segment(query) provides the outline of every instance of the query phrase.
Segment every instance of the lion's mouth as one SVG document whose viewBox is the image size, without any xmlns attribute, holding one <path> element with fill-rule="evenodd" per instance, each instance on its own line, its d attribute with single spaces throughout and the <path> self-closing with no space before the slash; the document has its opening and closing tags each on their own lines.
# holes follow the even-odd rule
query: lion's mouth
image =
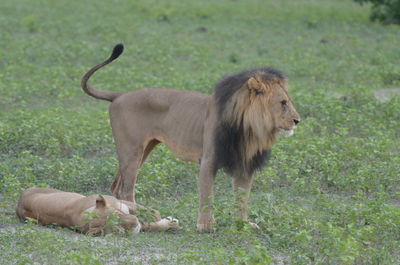
<svg viewBox="0 0 400 265">
<path fill-rule="evenodd" d="M 294 133 L 294 128 L 289 129 L 285 129 L 281 128 L 279 132 L 280 132 L 280 134 L 286 137 L 289 137 L 293 135 Z"/>
</svg>

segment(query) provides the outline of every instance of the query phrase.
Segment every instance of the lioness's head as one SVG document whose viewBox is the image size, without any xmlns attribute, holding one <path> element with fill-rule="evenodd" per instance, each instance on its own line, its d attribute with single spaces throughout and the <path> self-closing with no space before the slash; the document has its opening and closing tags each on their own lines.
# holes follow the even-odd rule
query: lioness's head
<svg viewBox="0 0 400 265">
<path fill-rule="evenodd" d="M 102 235 L 114 232 L 121 232 L 122 228 L 126 233 L 132 232 L 133 233 L 138 233 L 141 227 L 140 223 L 138 219 L 135 215 L 129 214 L 129 210 L 119 209 L 110 206 L 105 198 L 101 195 L 99 195 L 96 200 L 96 206 L 89 211 L 91 218 L 88 219 L 86 230 L 85 228 L 87 234 L 100 234 Z"/>
</svg>

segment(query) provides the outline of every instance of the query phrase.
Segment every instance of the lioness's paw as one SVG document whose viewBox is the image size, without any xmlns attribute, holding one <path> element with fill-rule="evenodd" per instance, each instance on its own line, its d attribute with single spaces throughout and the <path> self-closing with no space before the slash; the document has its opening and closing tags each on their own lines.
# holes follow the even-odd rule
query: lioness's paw
<svg viewBox="0 0 400 265">
<path fill-rule="evenodd" d="M 256 230 L 260 230 L 260 227 L 255 223 L 249 221 L 248 223 L 250 226 L 251 227 Z"/>
<path fill-rule="evenodd" d="M 169 216 L 166 218 L 170 223 L 175 224 L 179 224 L 179 220 L 170 216 Z"/>
<path fill-rule="evenodd" d="M 162 219 L 156 223 L 162 227 L 163 230 L 168 230 L 175 229 L 173 230 L 181 229 L 181 227 L 179 225 L 179 220 L 171 217 L 170 216 Z"/>
<path fill-rule="evenodd" d="M 180 229 L 179 224 L 179 220 L 170 216 L 169 215 L 166 219 L 168 220 L 168 225 L 169 225 L 171 229 Z"/>
</svg>

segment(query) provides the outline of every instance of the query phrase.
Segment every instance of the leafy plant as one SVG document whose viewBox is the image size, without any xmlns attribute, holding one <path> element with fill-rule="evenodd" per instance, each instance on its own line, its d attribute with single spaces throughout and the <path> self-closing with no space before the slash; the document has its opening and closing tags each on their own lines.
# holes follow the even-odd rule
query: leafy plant
<svg viewBox="0 0 400 265">
<path fill-rule="evenodd" d="M 400 24 L 400 1 L 398 0 L 353 0 L 361 4 L 367 3 L 371 3 L 372 4 L 371 15 L 371 20 L 377 20 L 387 24 Z"/>
</svg>

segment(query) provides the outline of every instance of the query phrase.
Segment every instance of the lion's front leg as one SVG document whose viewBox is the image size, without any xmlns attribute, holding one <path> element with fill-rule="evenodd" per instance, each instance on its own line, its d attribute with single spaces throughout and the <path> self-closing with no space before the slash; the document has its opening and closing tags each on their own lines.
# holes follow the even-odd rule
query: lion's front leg
<svg viewBox="0 0 400 265">
<path fill-rule="evenodd" d="M 237 176 L 233 177 L 232 182 L 236 197 L 237 215 L 240 219 L 249 224 L 255 229 L 259 229 L 258 225 L 249 221 L 248 218 L 248 204 L 253 180 L 252 176 Z"/>
<path fill-rule="evenodd" d="M 211 160 L 203 160 L 201 164 L 199 180 L 199 214 L 197 222 L 197 231 L 202 232 L 209 232 L 214 230 L 214 226 L 215 222 L 214 217 L 212 212 L 213 206 L 213 190 L 214 182 L 216 171 Z"/>
</svg>

